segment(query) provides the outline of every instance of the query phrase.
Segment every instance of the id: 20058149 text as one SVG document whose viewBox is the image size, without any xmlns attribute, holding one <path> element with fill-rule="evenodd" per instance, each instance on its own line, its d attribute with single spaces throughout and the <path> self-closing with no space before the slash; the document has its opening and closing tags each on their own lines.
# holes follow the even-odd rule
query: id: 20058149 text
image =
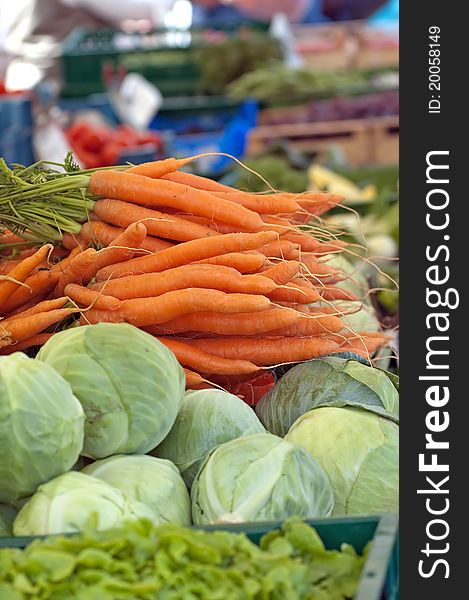
<svg viewBox="0 0 469 600">
<path fill-rule="evenodd" d="M 441 109 L 441 58 L 440 35 L 440 27 L 436 26 L 430 26 L 428 30 L 428 88 L 430 95 L 428 103 L 428 110 L 429 114 L 439 114 Z"/>
</svg>

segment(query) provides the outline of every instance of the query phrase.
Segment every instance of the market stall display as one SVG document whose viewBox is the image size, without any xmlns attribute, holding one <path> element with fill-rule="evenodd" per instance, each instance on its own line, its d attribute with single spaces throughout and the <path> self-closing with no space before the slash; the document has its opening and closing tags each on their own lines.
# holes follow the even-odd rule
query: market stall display
<svg viewBox="0 0 469 600">
<path fill-rule="evenodd" d="M 8 94 L 0 87 L 0 171 L 0 596 L 14 600 L 87 598 L 278 598 L 336 600 L 398 600 L 399 390 L 397 346 L 397 263 L 397 221 L 398 82 L 395 39 L 353 22 L 348 26 L 299 26 L 287 31 L 257 27 L 151 31 L 147 28 L 73 32 L 63 48 L 61 97 L 44 87 L 35 94 Z M 35 123 L 51 123 L 70 150 L 63 162 L 48 162 L 47 144 L 41 145 L 41 161 L 9 149 L 14 114 L 31 137 Z M 142 126 L 115 105 L 124 76 L 139 73 L 164 94 Z"/>
</svg>

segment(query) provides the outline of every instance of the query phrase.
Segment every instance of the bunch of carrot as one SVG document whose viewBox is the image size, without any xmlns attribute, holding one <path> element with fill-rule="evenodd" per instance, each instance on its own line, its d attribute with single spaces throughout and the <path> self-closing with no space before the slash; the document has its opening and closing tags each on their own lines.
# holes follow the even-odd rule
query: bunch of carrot
<svg viewBox="0 0 469 600">
<path fill-rule="evenodd" d="M 327 264 L 327 257 L 347 250 L 347 245 L 317 228 L 303 229 L 302 224 L 316 220 L 320 224 L 320 214 L 340 203 L 341 197 L 326 193 L 307 193 L 300 195 L 283 193 L 249 194 L 179 170 L 195 157 L 180 160 L 169 159 L 132 167 L 124 171 L 100 170 L 91 173 L 86 189 L 96 200 L 89 222 L 84 223 L 78 235 L 65 234 L 60 251 L 48 245 L 21 259 L 0 262 L 0 311 L 5 317 L 0 323 L 1 354 L 43 343 L 51 334 L 42 331 L 75 312 L 83 325 L 104 322 L 128 322 L 154 335 L 174 353 L 185 370 L 189 389 L 215 384 L 236 390 L 262 375 L 262 370 L 280 364 L 300 361 L 335 352 L 351 351 L 367 357 L 387 341 L 385 335 L 351 331 L 335 300 L 358 300 L 352 293 L 336 285 L 348 276 Z M 69 255 L 57 257 L 65 248 Z M 3 244 L 10 234 L 3 233 Z"/>
</svg>

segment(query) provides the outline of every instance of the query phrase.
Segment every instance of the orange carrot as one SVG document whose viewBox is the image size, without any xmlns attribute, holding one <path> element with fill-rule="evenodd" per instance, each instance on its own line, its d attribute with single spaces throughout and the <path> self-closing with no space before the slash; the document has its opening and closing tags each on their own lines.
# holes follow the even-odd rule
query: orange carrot
<svg viewBox="0 0 469 600">
<path fill-rule="evenodd" d="M 227 266 L 235 269 L 241 273 L 252 273 L 258 271 L 266 261 L 265 255 L 255 251 L 243 253 L 241 252 L 235 252 L 212 257 L 193 262 L 192 264 L 209 264 Z"/>
<path fill-rule="evenodd" d="M 242 191 L 232 190 L 229 192 L 211 192 L 219 198 L 224 199 L 234 202 L 259 214 L 267 214 L 292 213 L 301 210 L 301 206 L 296 202 L 279 194 L 252 194 Z"/>
<path fill-rule="evenodd" d="M 209 353 L 226 358 L 238 359 L 251 361 L 260 366 L 272 366 L 277 364 L 307 360 L 332 352 L 338 348 L 338 344 L 333 340 L 318 338 L 291 338 L 287 340 L 282 337 L 268 338 L 230 337 L 225 339 L 195 339 L 187 342 Z"/>
<path fill-rule="evenodd" d="M 281 236 L 282 241 L 284 239 L 289 241 L 300 246 L 302 252 L 315 252 L 319 245 L 319 242 L 313 237 L 305 233 L 286 233 Z"/>
<path fill-rule="evenodd" d="M 259 369 L 256 365 L 248 361 L 228 359 L 213 355 L 191 345 L 171 338 L 160 337 L 156 338 L 173 352 L 180 363 L 184 367 L 188 367 L 207 374 L 218 374 L 222 375 L 241 374 L 248 374 L 257 372 Z"/>
<path fill-rule="evenodd" d="M 186 379 L 186 389 L 195 389 L 208 388 L 212 387 L 207 380 L 206 380 L 199 374 L 186 368 L 183 368 Z"/>
<path fill-rule="evenodd" d="M 111 311 L 119 309 L 121 304 L 119 300 L 111 296 L 101 294 L 90 289 L 74 283 L 70 283 L 65 288 L 64 293 L 80 306 L 87 307 L 92 306 L 100 310 L 109 310 Z"/>
<path fill-rule="evenodd" d="M 99 220 L 93 220 L 83 224 L 78 238 L 78 242 L 82 242 L 86 245 L 100 245 L 106 247 L 110 245 L 124 230 L 124 228 L 114 226 Z M 172 246 L 170 242 L 147 235 L 140 246 L 143 250 L 147 250 L 151 252 L 156 252 Z"/>
<path fill-rule="evenodd" d="M 177 241 L 188 241 L 217 235 L 217 233 L 209 228 L 189 221 L 174 215 L 170 215 L 130 203 L 111 199 L 103 199 L 97 201 L 94 207 L 94 214 L 106 222 L 122 227 L 126 227 L 135 222 L 143 222 L 150 234 Z"/>
<path fill-rule="evenodd" d="M 346 301 L 357 301 L 358 299 L 356 295 L 349 291 L 342 288 L 334 287 L 327 287 L 325 288 L 319 288 L 319 292 L 322 298 L 327 301 L 341 300 Z"/>
<path fill-rule="evenodd" d="M 289 337 L 321 336 L 329 333 L 334 334 L 342 331 L 345 325 L 338 316 L 326 314 L 322 314 L 300 313 L 299 318 L 296 323 L 285 327 L 282 327 L 275 331 L 271 331 L 269 335 Z"/>
<path fill-rule="evenodd" d="M 219 183 L 213 180 L 193 174 L 179 171 L 173 173 L 169 173 L 162 177 L 162 179 L 205 191 L 214 192 L 232 192 L 233 188 Z"/>
<path fill-rule="evenodd" d="M 142 256 L 120 264 L 104 268 L 97 273 L 96 280 L 100 281 L 132 274 L 156 272 L 190 263 L 199 260 L 233 252 L 238 252 L 246 250 L 255 250 L 277 238 L 277 234 L 273 232 L 263 232 L 255 234 L 242 233 L 236 234 L 230 234 L 192 241 L 177 245 L 149 256 Z"/>
<path fill-rule="evenodd" d="M 289 309 L 273 308 L 261 312 L 234 314 L 225 314 L 214 312 L 204 312 L 187 314 L 170 321 L 160 326 L 151 326 L 145 329 L 154 335 L 175 334 L 186 332 L 198 332 L 225 335 L 255 335 L 271 331 L 291 325 L 301 319 L 301 314 L 294 310 Z"/>
<path fill-rule="evenodd" d="M 218 198 L 210 193 L 173 182 L 162 179 L 151 179 L 147 177 L 126 172 L 99 170 L 91 174 L 88 190 L 98 196 L 113 198 L 146 206 L 167 206 L 179 209 L 186 212 L 214 219 L 222 222 L 231 223 L 249 231 L 256 231 L 264 224 L 258 214 L 232 202 Z"/>
<path fill-rule="evenodd" d="M 284 285 L 291 281 L 298 273 L 300 269 L 301 264 L 297 261 L 284 261 L 277 264 L 265 270 L 260 273 L 265 277 L 267 277 L 271 279 L 279 285 Z"/>
<path fill-rule="evenodd" d="M 184 314 L 213 310 L 217 312 L 233 314 L 234 313 L 263 311 L 270 307 L 269 299 L 260 295 L 238 294 L 227 294 L 217 290 L 197 288 L 187 288 L 189 289 L 171 291 L 157 297 L 123 300 L 118 311 L 101 311 L 94 309 L 87 310 L 85 322 L 96 323 L 101 321 L 108 322 L 126 322 L 141 327 L 164 323 Z"/>
<path fill-rule="evenodd" d="M 263 254 L 268 257 L 272 257 L 288 259 L 292 258 L 295 259 L 299 257 L 300 253 L 298 244 L 289 241 L 284 239 L 278 239 L 275 241 L 270 243 L 259 249 Z"/>
<path fill-rule="evenodd" d="M 30 317 L 40 313 L 62 308 L 68 302 L 68 298 L 64 297 L 51 300 L 47 300 L 37 303 L 30 307 L 14 314 L 10 315 L 0 323 L 4 325 L 6 323 L 19 318 Z"/>
<path fill-rule="evenodd" d="M 25 281 L 26 287 L 22 287 L 15 292 L 4 304 L 2 308 L 5 313 L 9 313 L 18 307 L 42 297 L 53 289 L 58 282 L 59 278 L 59 272 L 52 269 L 45 271 L 40 271 L 30 277 Z"/>
<path fill-rule="evenodd" d="M 321 298 L 320 294 L 313 288 L 298 285 L 291 282 L 286 287 L 278 288 L 267 294 L 270 299 L 275 302 L 293 302 L 301 304 L 308 304 L 318 302 Z"/>
<path fill-rule="evenodd" d="M 76 308 L 62 308 L 46 312 L 39 313 L 32 317 L 28 316 L 6 323 L 4 327 L 0 321 L 0 336 L 3 341 L 11 341 L 9 343 L 20 342 L 29 338 L 46 329 L 52 325 L 57 323 L 68 316 L 77 312 Z"/>
<path fill-rule="evenodd" d="M 31 256 L 22 260 L 8 275 L 9 279 L 0 282 L 0 310 L 5 302 L 26 280 L 33 270 L 40 264 L 41 264 L 53 248 L 52 244 L 46 244 Z"/>
<path fill-rule="evenodd" d="M 0 355 L 7 355 L 11 354 L 15 352 L 20 352 L 36 346 L 42 346 L 55 334 L 51 333 L 40 333 L 32 336 L 20 342 L 9 344 L 1 348 L 0 349 Z"/>
<path fill-rule="evenodd" d="M 178 267 L 161 272 L 125 277 L 108 281 L 102 281 L 93 285 L 91 289 L 95 291 L 101 291 L 120 300 L 135 298 L 155 297 L 174 290 L 190 288 L 201 288 L 218 290 L 230 293 L 242 293 L 266 295 L 276 289 L 277 285 L 271 280 L 260 275 L 243 275 L 234 269 L 224 266 L 192 264 Z"/>
<path fill-rule="evenodd" d="M 143 223 L 132 223 L 107 247 L 100 250 L 95 254 L 95 263 L 92 269 L 85 275 L 89 282 L 94 277 L 98 270 L 107 266 L 131 259 L 139 249 L 141 244 L 146 237 L 147 229 Z"/>
<path fill-rule="evenodd" d="M 60 273 L 58 282 L 54 290 L 53 295 L 55 297 L 63 296 L 65 287 L 70 283 L 77 283 L 81 284 L 85 283 L 89 283 L 89 273 L 95 270 L 97 250 L 89 248 L 79 253 L 69 262 L 67 267 Z"/>
<path fill-rule="evenodd" d="M 170 158 L 140 164 L 129 168 L 127 172 L 141 175 L 153 178 L 160 178 L 166 175 L 175 172 L 199 157 L 195 156 L 182 159 Z"/>
</svg>

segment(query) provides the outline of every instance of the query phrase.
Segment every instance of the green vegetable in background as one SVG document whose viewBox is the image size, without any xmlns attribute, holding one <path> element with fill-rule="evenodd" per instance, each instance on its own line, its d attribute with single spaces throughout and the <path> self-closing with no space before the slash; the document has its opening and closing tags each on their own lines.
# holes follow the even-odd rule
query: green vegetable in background
<svg viewBox="0 0 469 600">
<path fill-rule="evenodd" d="M 312 518 L 329 516 L 333 508 L 333 496 L 331 486 L 325 473 L 318 463 L 302 448 L 269 433 L 257 433 L 242 437 L 220 445 L 212 451 L 201 467 L 191 489 L 192 517 L 195 524 L 283 520 L 291 516 L 298 516 Z"/>
<path fill-rule="evenodd" d="M 206 454 L 219 444 L 226 442 L 244 435 L 266 431 L 251 408 L 238 397 L 221 390 L 211 389 L 186 392 L 178 415 L 171 431 L 162 443 L 151 454 L 171 460 L 179 469 L 186 483 L 190 487 L 195 476 Z"/>
<path fill-rule="evenodd" d="M 9 502 L 30 495 L 42 483 L 70 469 L 77 460 L 83 446 L 84 425 L 85 415 L 69 384 L 52 368 L 48 365 L 29 358 L 24 354 L 18 352 L 8 356 L 0 357 L 0 501 Z"/>
<path fill-rule="evenodd" d="M 324 407 L 314 409 L 301 416 L 292 426 L 285 439 L 292 443 L 302 446 L 311 454 L 324 469 L 332 483 L 335 501 L 333 515 L 359 515 L 398 511 L 399 489 L 399 426 L 392 421 L 366 410 L 348 407 L 344 408 Z"/>
<path fill-rule="evenodd" d="M 12 525 L 16 515 L 17 511 L 13 506 L 6 504 L 0 504 L 0 538 L 4 536 L 12 536 Z"/>
<path fill-rule="evenodd" d="M 144 503 L 153 513 L 152 521 L 156 524 L 168 522 L 187 526 L 191 523 L 189 494 L 186 487 L 176 466 L 169 461 L 145 455 L 120 455 L 97 461 L 83 468 L 81 472 L 97 478 L 122 491 L 129 499 Z"/>
<path fill-rule="evenodd" d="M 356 406 L 387 417 L 398 422 L 399 406 L 399 395 L 395 386 L 385 371 L 362 364 L 357 361 L 334 357 L 324 357 L 300 364 L 289 370 L 279 381 L 260 401 L 256 407 L 256 412 L 264 426 L 272 433 L 281 436 L 285 435 L 296 420 L 311 409 L 329 406 L 333 407 Z"/>
<path fill-rule="evenodd" d="M 20 510 L 13 523 L 13 531 L 16 536 L 28 536 L 64 533 L 80 531 L 90 522 L 94 522 L 95 527 L 99 530 L 104 530 L 121 524 L 127 520 L 134 520 L 140 518 L 152 519 L 153 515 L 151 509 L 139 502 L 129 499 L 124 493 L 105 482 L 86 474 L 73 471 L 57 477 L 39 487 L 37 491 L 32 497 Z"/>
<path fill-rule="evenodd" d="M 147 521 L 129 522 L 125 526 L 97 534 L 91 530 L 69 538 L 59 536 L 33 542 L 23 551 L 16 549 L 0 549 L 0 598 L 7 600 L 25 600 L 31 598 L 39 600 L 63 600 L 68 597 L 77 600 L 136 600 L 197 598 L 201 600 L 227 599 L 232 600 L 285 600 L 346 600 L 354 597 L 367 551 L 360 557 L 350 545 L 343 544 L 341 550 L 326 550 L 316 531 L 306 524 L 293 520 L 284 524 L 282 529 L 264 535 L 257 546 L 244 535 L 223 531 L 199 531 L 172 525 L 153 526 Z"/>
<path fill-rule="evenodd" d="M 169 432 L 176 418 L 185 389 L 185 379 L 183 371 L 172 352 L 152 336 L 128 324 L 99 323 L 95 325 L 84 326 L 57 333 L 40 350 L 37 359 L 50 365 L 68 381 L 86 413 L 85 436 L 83 454 L 92 458 L 102 458 L 115 454 L 144 454 L 156 447 Z"/>
<path fill-rule="evenodd" d="M 293 193 L 300 193 L 306 191 L 308 184 L 308 180 L 306 172 L 291 167 L 286 159 L 272 155 L 245 159 L 244 164 L 253 171 L 260 174 L 274 189 L 283 190 Z M 237 188 L 251 192 L 258 192 L 267 191 L 268 187 L 264 181 L 253 173 L 243 168 L 238 168 L 239 174 L 236 183 Z"/>
</svg>

